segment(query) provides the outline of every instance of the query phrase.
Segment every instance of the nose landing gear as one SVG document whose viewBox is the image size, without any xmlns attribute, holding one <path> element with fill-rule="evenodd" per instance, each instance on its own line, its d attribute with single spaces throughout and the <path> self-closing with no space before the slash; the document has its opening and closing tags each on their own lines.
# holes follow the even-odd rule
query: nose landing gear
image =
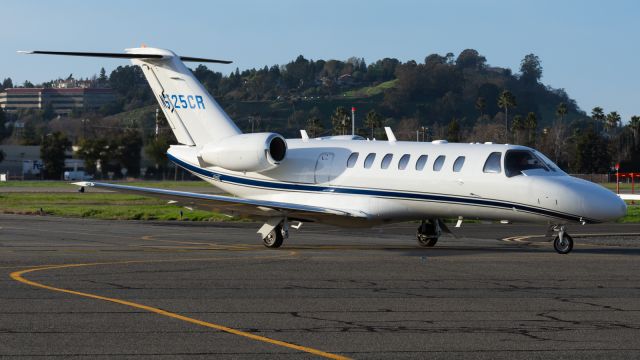
<svg viewBox="0 0 640 360">
<path fill-rule="evenodd" d="M 441 230 L 439 223 L 437 219 L 430 219 L 426 221 L 424 219 L 421 224 L 418 228 L 416 236 L 418 243 L 421 247 L 431 247 L 435 246 L 442 231 Z"/>
<path fill-rule="evenodd" d="M 556 251 L 560 254 L 567 254 L 572 251 L 573 247 L 573 240 L 571 236 L 566 232 L 566 228 L 562 225 L 563 226 L 554 226 L 553 231 L 558 233 L 554 239 L 553 244 Z"/>
</svg>

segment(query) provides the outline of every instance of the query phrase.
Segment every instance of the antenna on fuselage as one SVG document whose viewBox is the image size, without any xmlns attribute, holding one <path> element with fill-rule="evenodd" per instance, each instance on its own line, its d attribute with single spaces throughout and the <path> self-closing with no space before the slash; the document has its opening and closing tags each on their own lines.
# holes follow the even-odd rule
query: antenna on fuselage
<svg viewBox="0 0 640 360">
<path fill-rule="evenodd" d="M 396 142 L 396 138 L 393 132 L 390 127 L 385 127 L 384 129 L 386 133 L 387 138 L 389 142 Z"/>
</svg>

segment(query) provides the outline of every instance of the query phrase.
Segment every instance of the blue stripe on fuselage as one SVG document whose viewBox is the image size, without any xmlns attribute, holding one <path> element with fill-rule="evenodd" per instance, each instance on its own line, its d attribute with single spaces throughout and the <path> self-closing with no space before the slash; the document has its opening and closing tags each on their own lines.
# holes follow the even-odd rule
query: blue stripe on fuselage
<svg viewBox="0 0 640 360">
<path fill-rule="evenodd" d="M 384 190 L 340 187 L 277 182 L 252 179 L 219 173 L 195 166 L 180 159 L 170 154 L 167 154 L 170 160 L 189 171 L 203 176 L 223 182 L 240 185 L 263 188 L 274 190 L 295 191 L 321 193 L 330 193 L 356 195 L 363 195 L 388 198 L 395 198 L 409 200 L 423 200 L 437 202 L 453 203 L 489 207 L 495 207 L 505 209 L 512 209 L 557 218 L 578 222 L 583 221 L 590 223 L 597 223 L 598 221 L 591 219 L 584 219 L 576 215 L 561 213 L 557 212 L 516 203 L 512 203 L 494 200 L 461 197 L 448 195 L 438 195 L 422 193 L 410 193 Z"/>
</svg>

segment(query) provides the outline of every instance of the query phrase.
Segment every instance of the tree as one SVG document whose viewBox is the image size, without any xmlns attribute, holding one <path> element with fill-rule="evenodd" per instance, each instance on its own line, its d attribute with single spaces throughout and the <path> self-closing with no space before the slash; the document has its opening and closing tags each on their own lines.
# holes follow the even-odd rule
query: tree
<svg viewBox="0 0 640 360">
<path fill-rule="evenodd" d="M 312 138 L 316 137 L 320 134 L 321 134 L 324 129 L 320 118 L 316 116 L 311 116 L 307 121 L 307 125 L 306 129 L 310 134 L 308 135 Z"/>
<path fill-rule="evenodd" d="M 598 126 L 599 122 L 604 124 L 606 117 L 604 113 L 604 111 L 602 107 L 595 107 L 592 109 L 591 116 L 592 118 L 596 124 L 596 133 L 598 133 Z"/>
<path fill-rule="evenodd" d="M 98 164 L 107 164 L 110 160 L 111 153 L 106 138 L 99 138 L 95 139 L 91 138 L 85 138 L 80 141 L 79 146 L 78 155 L 84 162 L 86 173 L 96 176 L 98 169 Z"/>
<path fill-rule="evenodd" d="M 43 174 L 46 179 L 61 180 L 64 170 L 65 152 L 71 145 L 71 143 L 63 133 L 58 131 L 51 134 L 45 135 L 40 150 L 40 156 L 43 162 Z"/>
<path fill-rule="evenodd" d="M 142 146 L 142 139 L 138 131 L 134 129 L 127 129 L 123 134 L 116 138 L 113 146 L 116 150 L 116 157 L 122 168 L 126 169 L 126 176 L 137 177 L 140 175 L 141 152 Z"/>
<path fill-rule="evenodd" d="M 640 133 L 640 116 L 635 115 L 637 116 L 632 116 L 629 123 L 629 127 L 630 127 L 633 133 L 634 139 L 634 145 L 637 151 L 637 149 L 640 143 L 640 137 L 639 139 Z"/>
<path fill-rule="evenodd" d="M 155 174 L 159 175 L 162 174 L 163 179 L 166 170 L 167 164 L 167 158 L 166 153 L 170 145 L 169 137 L 165 136 L 159 136 L 159 137 L 148 142 L 144 149 L 146 155 L 154 162 L 157 173 Z"/>
<path fill-rule="evenodd" d="M 527 133 L 527 141 L 526 145 L 532 147 L 535 145 L 535 138 L 537 126 L 537 120 L 536 116 L 534 112 L 529 112 L 527 115 L 525 122 L 525 126 Z"/>
<path fill-rule="evenodd" d="M 576 143 L 576 152 L 571 165 L 573 171 L 581 173 L 604 173 L 608 172 L 610 166 L 611 160 L 609 153 L 607 150 L 607 143 L 602 137 L 595 133 L 593 129 L 589 127 L 582 132 L 578 137 Z"/>
<path fill-rule="evenodd" d="M 460 126 L 457 120 L 458 119 L 453 118 L 450 122 L 447 129 L 447 140 L 450 142 L 459 142 L 460 140 Z"/>
<path fill-rule="evenodd" d="M 31 145 L 39 145 L 42 138 L 38 135 L 38 131 L 32 121 L 28 121 L 24 123 L 24 128 L 22 129 L 20 143 L 22 145 L 30 146 Z"/>
<path fill-rule="evenodd" d="M 375 134 L 375 129 L 381 126 L 382 124 L 382 118 L 376 111 L 372 109 L 367 114 L 365 118 L 364 123 L 366 127 L 371 129 L 371 139 L 373 139 Z"/>
<path fill-rule="evenodd" d="M 349 129 L 351 125 L 351 117 L 349 112 L 343 107 L 339 106 L 331 116 L 332 125 L 333 127 L 333 131 L 335 135 L 344 135 L 347 133 L 347 129 Z"/>
<path fill-rule="evenodd" d="M 535 84 L 539 81 L 542 76 L 542 71 L 543 69 L 539 57 L 533 54 L 528 54 L 522 59 L 520 68 L 521 74 L 521 80 L 526 84 L 530 85 Z"/>
<path fill-rule="evenodd" d="M 12 132 L 12 127 L 8 126 L 7 125 L 6 120 L 6 116 L 4 110 L 0 108 L 0 141 L 5 138 L 10 136 Z"/>
<path fill-rule="evenodd" d="M 23 87 L 26 88 L 33 88 L 35 87 L 33 83 L 32 84 L 29 80 L 25 80 L 24 84 L 23 82 Z"/>
<path fill-rule="evenodd" d="M 471 49 L 466 49 L 461 52 L 456 60 L 456 65 L 459 69 L 463 69 L 468 68 L 476 70 L 480 70 L 484 68 L 486 64 L 486 58 L 480 55 L 477 50 Z"/>
<path fill-rule="evenodd" d="M 513 117 L 512 127 L 513 135 L 513 141 L 516 145 L 520 143 L 520 135 L 524 129 L 524 121 L 522 116 L 521 115 L 517 115 Z"/>
<path fill-rule="evenodd" d="M 568 111 L 566 103 L 562 102 L 560 103 L 559 103 L 556 109 L 556 114 L 560 119 L 560 121 L 564 122 L 564 118 L 566 115 Z"/>
<path fill-rule="evenodd" d="M 4 160 L 6 155 L 5 155 L 4 151 L 0 149 L 0 163 Z"/>
<path fill-rule="evenodd" d="M 11 88 L 15 87 L 14 86 L 11 78 L 6 78 L 3 80 L 2 87 L 2 88 L 6 89 Z"/>
<path fill-rule="evenodd" d="M 476 111 L 477 109 L 479 113 L 479 117 L 481 117 L 484 115 L 484 111 L 486 107 L 486 101 L 484 97 L 478 97 L 476 100 L 475 105 Z"/>
<path fill-rule="evenodd" d="M 621 119 L 621 116 L 615 111 L 613 111 L 606 115 L 606 119 L 605 126 L 608 132 L 609 131 L 616 128 L 617 128 L 620 123 Z"/>
<path fill-rule="evenodd" d="M 102 67 L 99 74 L 98 81 L 100 86 L 103 87 L 107 85 L 109 80 L 107 76 L 106 77 L 106 72 L 104 67 Z"/>
<path fill-rule="evenodd" d="M 498 99 L 498 106 L 504 110 L 505 114 L 505 131 L 504 136 L 505 142 L 507 142 L 508 136 L 508 130 L 509 126 L 508 117 L 508 109 L 516 106 L 516 100 L 512 93 L 508 90 L 504 90 L 500 95 Z"/>
</svg>

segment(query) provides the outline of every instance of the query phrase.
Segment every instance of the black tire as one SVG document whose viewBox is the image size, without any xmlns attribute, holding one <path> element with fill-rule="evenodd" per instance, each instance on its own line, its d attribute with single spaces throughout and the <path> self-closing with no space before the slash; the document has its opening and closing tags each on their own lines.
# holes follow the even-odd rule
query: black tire
<svg viewBox="0 0 640 360">
<path fill-rule="evenodd" d="M 420 247 L 431 247 L 435 246 L 438 240 L 438 237 L 434 237 L 426 235 L 418 231 L 416 235 L 417 241 Z"/>
<path fill-rule="evenodd" d="M 560 238 L 561 237 L 557 236 L 556 237 L 553 244 L 554 244 L 554 249 L 560 254 L 567 254 L 571 252 L 573 248 L 573 241 L 572 237 L 567 234 L 563 234 L 563 238 L 561 243 Z"/>
<path fill-rule="evenodd" d="M 263 243 L 265 247 L 275 249 L 275 248 L 279 248 L 283 243 L 284 237 L 282 231 L 282 226 L 278 226 L 272 230 L 264 239 L 263 237 Z"/>
</svg>

